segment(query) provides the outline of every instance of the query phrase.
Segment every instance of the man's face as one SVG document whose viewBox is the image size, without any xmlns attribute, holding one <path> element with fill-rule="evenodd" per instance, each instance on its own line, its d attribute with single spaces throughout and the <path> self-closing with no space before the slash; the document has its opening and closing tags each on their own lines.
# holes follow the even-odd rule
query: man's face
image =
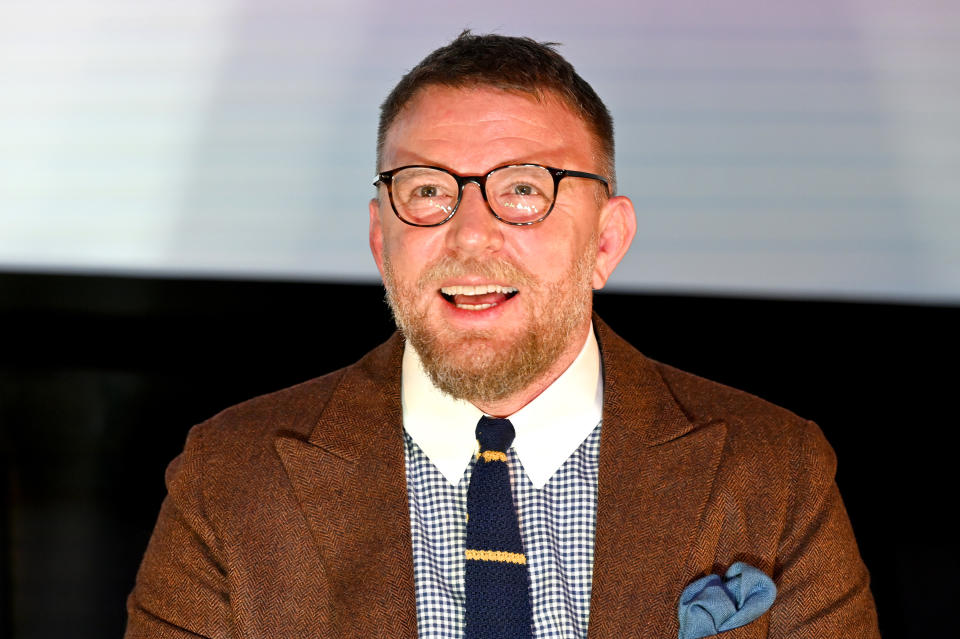
<svg viewBox="0 0 960 639">
<path fill-rule="evenodd" d="M 554 209 L 544 222 L 526 227 L 509 226 L 494 218 L 475 184 L 466 185 L 457 213 L 444 225 L 424 229 L 403 224 L 393 213 L 385 186 L 370 204 L 370 241 L 397 323 L 420 355 L 432 379 L 442 390 L 475 403 L 496 402 L 519 393 L 547 377 L 558 375 L 580 351 L 589 327 L 593 288 L 602 287 L 622 253 L 612 263 L 601 245 L 606 207 L 599 206 L 595 190 L 602 187 L 591 179 L 567 178 L 561 182 Z M 481 175 L 506 164 L 532 163 L 596 173 L 595 143 L 585 124 L 559 101 L 548 95 L 542 100 L 489 88 L 458 89 L 429 86 L 414 97 L 390 128 L 383 149 L 382 170 L 413 164 L 436 165 L 462 175 Z"/>
</svg>

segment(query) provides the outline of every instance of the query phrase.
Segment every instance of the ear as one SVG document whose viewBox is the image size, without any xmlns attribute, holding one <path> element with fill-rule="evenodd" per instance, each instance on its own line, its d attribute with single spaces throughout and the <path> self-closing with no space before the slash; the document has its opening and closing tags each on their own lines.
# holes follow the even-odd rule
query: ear
<svg viewBox="0 0 960 639">
<path fill-rule="evenodd" d="M 375 197 L 370 200 L 369 205 L 369 242 L 371 251 L 379 272 L 383 275 L 383 232 L 381 223 L 379 199 Z"/>
<path fill-rule="evenodd" d="M 596 262 L 592 280 L 592 286 L 594 290 L 602 289 L 611 275 L 626 253 L 635 235 L 637 226 L 636 216 L 633 205 L 630 199 L 624 196 L 616 196 L 608 200 L 600 211 L 598 231 L 598 246 Z"/>
</svg>

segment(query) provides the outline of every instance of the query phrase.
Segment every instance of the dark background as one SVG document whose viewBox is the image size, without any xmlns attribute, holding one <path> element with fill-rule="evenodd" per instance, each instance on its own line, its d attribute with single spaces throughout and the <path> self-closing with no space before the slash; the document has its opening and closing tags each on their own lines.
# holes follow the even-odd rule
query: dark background
<svg viewBox="0 0 960 639">
<path fill-rule="evenodd" d="M 316 376 L 352 362 L 391 334 L 392 324 L 378 285 L 133 278 L 0 273 L 0 427 L 0 478 L 0 637 L 119 637 L 125 624 L 124 604 L 164 494 L 163 468 L 180 450 L 189 427 L 236 402 Z M 946 635 L 957 589 L 952 583 L 958 573 L 952 491 L 954 482 L 958 347 L 956 336 L 960 307 L 684 296 L 599 294 L 595 307 L 611 326 L 650 357 L 762 396 L 818 422 L 839 455 L 838 481 L 871 574 L 883 633 L 886 638 Z"/>
</svg>

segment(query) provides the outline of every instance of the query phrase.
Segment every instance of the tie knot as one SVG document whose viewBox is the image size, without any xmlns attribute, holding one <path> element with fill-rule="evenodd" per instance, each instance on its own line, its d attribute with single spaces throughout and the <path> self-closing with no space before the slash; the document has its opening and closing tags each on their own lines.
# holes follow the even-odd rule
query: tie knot
<svg viewBox="0 0 960 639">
<path fill-rule="evenodd" d="M 507 452 L 514 439 L 515 433 L 514 427 L 508 419 L 491 418 L 484 416 L 478 422 L 476 430 L 476 437 L 480 447 L 480 452 L 489 451 Z"/>
</svg>

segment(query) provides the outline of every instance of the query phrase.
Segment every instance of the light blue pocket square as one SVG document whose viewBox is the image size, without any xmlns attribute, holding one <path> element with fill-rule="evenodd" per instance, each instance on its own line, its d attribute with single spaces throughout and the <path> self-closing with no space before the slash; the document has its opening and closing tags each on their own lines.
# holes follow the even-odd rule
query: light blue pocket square
<svg viewBox="0 0 960 639">
<path fill-rule="evenodd" d="M 776 596 L 776 588 L 771 578 L 761 571 L 743 562 L 735 562 L 726 572 L 723 579 L 717 575 L 709 575 L 696 580 L 683 590 L 678 604 L 679 628 L 679 639 L 698 639 L 743 626 L 758 618 L 770 608 Z"/>
</svg>

